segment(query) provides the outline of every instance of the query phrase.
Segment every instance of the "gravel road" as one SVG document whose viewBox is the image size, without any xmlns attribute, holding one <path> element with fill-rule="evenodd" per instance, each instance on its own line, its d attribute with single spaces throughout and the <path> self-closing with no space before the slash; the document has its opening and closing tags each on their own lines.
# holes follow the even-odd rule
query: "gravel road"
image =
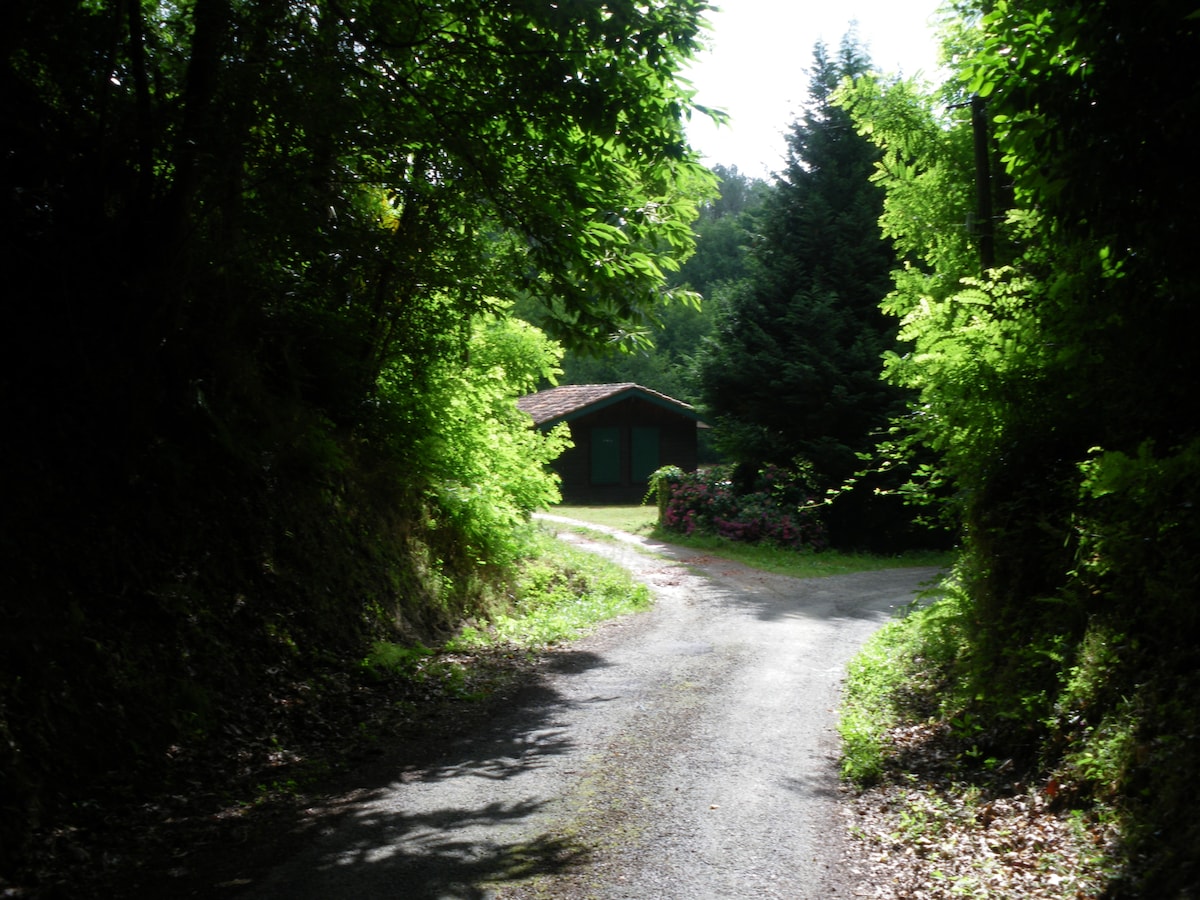
<svg viewBox="0 0 1200 900">
<path fill-rule="evenodd" d="M 855 894 L 854 874 L 847 868 L 836 772 L 835 708 L 845 666 L 862 642 L 936 573 L 931 569 L 905 569 L 805 580 L 774 576 L 630 535 L 601 542 L 566 532 L 562 537 L 615 559 L 653 587 L 654 609 L 616 621 L 554 655 L 543 682 L 517 696 L 508 712 L 447 746 L 435 762 L 397 767 L 384 787 L 347 799 L 338 820 L 249 894 L 262 900 L 318 898 L 442 898 L 456 900 L 547 898 L 688 898 L 848 898 Z"/>
</svg>

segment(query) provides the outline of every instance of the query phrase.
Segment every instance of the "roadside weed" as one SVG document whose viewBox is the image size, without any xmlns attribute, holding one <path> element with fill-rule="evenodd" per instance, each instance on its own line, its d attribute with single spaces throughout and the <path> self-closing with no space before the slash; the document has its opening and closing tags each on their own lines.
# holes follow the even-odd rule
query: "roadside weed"
<svg viewBox="0 0 1200 900">
<path fill-rule="evenodd" d="M 635 581 L 624 569 L 598 556 L 565 544 L 546 534 L 534 538 L 538 552 L 522 565 L 506 608 L 495 611 L 487 623 L 468 626 L 446 645 L 446 650 L 453 651 L 504 643 L 525 647 L 542 646 L 576 638 L 605 620 L 646 608 L 652 602 L 649 588 Z"/>
</svg>

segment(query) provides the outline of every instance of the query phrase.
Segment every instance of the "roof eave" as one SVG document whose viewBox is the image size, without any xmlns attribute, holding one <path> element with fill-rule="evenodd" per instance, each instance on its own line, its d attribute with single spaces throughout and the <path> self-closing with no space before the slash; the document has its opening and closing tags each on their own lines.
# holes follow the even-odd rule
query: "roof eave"
<svg viewBox="0 0 1200 900">
<path fill-rule="evenodd" d="M 546 419 L 536 423 L 539 427 L 550 426 L 563 422 L 570 422 L 635 396 L 645 400 L 653 404 L 703 424 L 699 414 L 690 406 L 663 396 L 655 394 L 637 386 L 631 386 L 608 396 L 591 402 L 572 410 Z"/>
</svg>

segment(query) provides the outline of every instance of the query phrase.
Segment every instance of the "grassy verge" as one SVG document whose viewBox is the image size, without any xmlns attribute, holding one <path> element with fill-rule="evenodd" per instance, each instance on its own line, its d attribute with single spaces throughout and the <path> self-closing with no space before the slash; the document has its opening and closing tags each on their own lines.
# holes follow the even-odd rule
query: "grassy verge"
<svg viewBox="0 0 1200 900">
<path fill-rule="evenodd" d="M 606 507 L 560 506 L 550 510 L 553 514 L 644 535 L 772 573 L 801 578 L 821 577 L 892 568 L 915 567 L 949 567 L 953 560 L 953 553 L 921 551 L 892 556 L 827 551 L 816 553 L 805 553 L 768 544 L 739 543 L 711 535 L 684 535 L 657 528 L 657 509 L 653 506 L 616 506 Z"/>
<path fill-rule="evenodd" d="M 581 506 L 561 505 L 549 510 L 553 514 L 617 529 L 635 534 L 649 535 L 657 525 L 657 507 L 652 505 L 606 506 Z"/>
<path fill-rule="evenodd" d="M 947 681 L 947 673 L 961 644 L 959 608 L 952 597 L 914 611 L 888 624 L 871 636 L 850 664 L 838 728 L 843 740 L 842 775 L 860 788 L 875 784 L 883 777 L 892 755 L 894 729 L 903 724 L 927 721 L 935 716 L 954 717 L 953 707 L 960 695 Z"/>
<path fill-rule="evenodd" d="M 984 896 L 1006 900 L 1062 900 L 1100 896 L 1120 867 L 1122 854 L 1115 810 L 1103 803 L 1073 805 L 1060 779 L 1041 771 L 1038 761 L 995 739 L 997 723 L 973 710 L 975 697 L 962 677 L 967 607 L 951 581 L 945 597 L 885 626 L 871 637 L 850 665 L 838 727 L 843 741 L 842 774 L 858 791 L 850 802 L 854 812 L 852 832 L 863 843 L 867 882 L 892 886 L 885 897 L 921 896 L 941 900 L 962 896 Z"/>
<path fill-rule="evenodd" d="M 364 664 L 368 669 L 387 670 L 404 676 L 466 684 L 470 681 L 461 670 L 470 667 L 473 654 L 498 648 L 531 651 L 578 638 L 605 620 L 646 608 L 652 600 L 648 587 L 635 582 L 626 570 L 612 562 L 559 541 L 543 530 L 530 531 L 528 556 L 520 565 L 509 596 L 496 603 L 487 621 L 469 621 L 437 650 L 378 643 Z"/>
<path fill-rule="evenodd" d="M 806 553 L 767 544 L 752 544 L 735 542 L 714 536 L 687 536 L 655 530 L 654 536 L 670 543 L 701 551 L 710 555 L 732 560 L 763 571 L 800 578 L 820 577 L 893 568 L 932 566 L 949 566 L 953 559 L 952 553 L 922 551 L 893 556 L 827 551 L 816 553 Z"/>
<path fill-rule="evenodd" d="M 539 532 L 532 538 L 536 552 L 522 565 L 514 598 L 509 609 L 496 615 L 485 625 L 468 625 L 446 646 L 453 651 L 501 643 L 513 644 L 524 647 L 537 647 L 577 638 L 603 621 L 645 608 L 651 603 L 651 595 L 646 585 L 635 582 L 627 571 L 614 563 L 556 540 L 546 532 Z"/>
</svg>

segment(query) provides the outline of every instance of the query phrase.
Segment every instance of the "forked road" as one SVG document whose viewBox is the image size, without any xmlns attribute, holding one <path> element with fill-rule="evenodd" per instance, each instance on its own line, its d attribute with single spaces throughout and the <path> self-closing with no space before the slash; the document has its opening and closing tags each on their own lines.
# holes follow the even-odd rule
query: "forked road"
<svg viewBox="0 0 1200 900">
<path fill-rule="evenodd" d="M 388 786 L 356 801 L 336 826 L 266 878 L 250 895 L 261 898 L 655 898 L 785 898 L 795 900 L 854 896 L 855 876 L 844 860 L 845 825 L 838 809 L 835 712 L 844 667 L 864 640 L 936 573 L 930 569 L 905 569 L 805 580 L 773 576 L 639 538 L 600 542 L 567 536 L 623 563 L 653 587 L 657 602 L 651 611 L 614 622 L 556 656 L 541 687 L 517 697 L 514 707 L 487 728 L 446 746 L 436 762 L 398 767 Z"/>
</svg>

